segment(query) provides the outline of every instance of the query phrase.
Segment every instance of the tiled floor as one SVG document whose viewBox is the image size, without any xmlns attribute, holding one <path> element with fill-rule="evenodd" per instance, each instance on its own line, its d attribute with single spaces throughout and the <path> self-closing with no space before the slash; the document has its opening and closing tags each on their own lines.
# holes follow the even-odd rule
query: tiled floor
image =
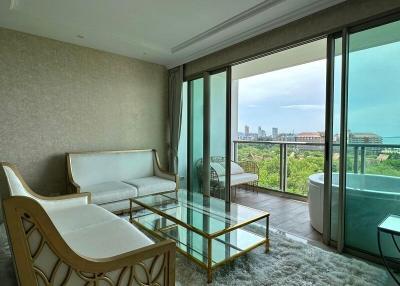
<svg viewBox="0 0 400 286">
<path fill-rule="evenodd" d="M 260 192 L 247 191 L 242 189 L 237 189 L 236 198 L 232 196 L 235 200 L 235 202 L 244 205 L 258 209 L 268 211 L 270 214 L 270 222 L 271 226 L 283 231 L 311 240 L 321 241 L 323 236 L 313 229 L 310 223 L 308 207 L 308 203 L 296 200 Z"/>
</svg>

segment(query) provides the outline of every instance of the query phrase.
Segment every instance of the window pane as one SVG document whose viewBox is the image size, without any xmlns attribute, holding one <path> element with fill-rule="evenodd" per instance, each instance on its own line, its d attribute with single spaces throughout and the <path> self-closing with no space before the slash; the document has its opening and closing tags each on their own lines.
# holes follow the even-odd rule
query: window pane
<svg viewBox="0 0 400 286">
<path fill-rule="evenodd" d="M 348 158 L 347 156 L 348 166 L 346 184 L 345 239 L 346 245 L 376 254 L 378 253 L 376 233 L 378 224 L 389 214 L 400 214 L 400 121 L 398 115 L 400 109 L 399 90 L 400 66 L 400 22 L 395 22 L 350 35 L 348 102 Z M 382 243 L 385 247 L 384 251 L 390 256 L 395 254 L 393 242 L 385 239 Z"/>
</svg>

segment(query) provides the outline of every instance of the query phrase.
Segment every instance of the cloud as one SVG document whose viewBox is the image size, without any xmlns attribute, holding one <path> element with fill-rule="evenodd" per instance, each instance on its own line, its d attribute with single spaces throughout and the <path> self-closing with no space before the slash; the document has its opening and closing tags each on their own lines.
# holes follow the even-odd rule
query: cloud
<svg viewBox="0 0 400 286">
<path fill-rule="evenodd" d="M 288 109 L 299 110 L 306 110 L 304 111 L 311 110 L 324 110 L 326 106 L 322 105 L 304 104 L 298 104 L 296 105 L 288 105 L 280 106 L 280 108 Z"/>
</svg>

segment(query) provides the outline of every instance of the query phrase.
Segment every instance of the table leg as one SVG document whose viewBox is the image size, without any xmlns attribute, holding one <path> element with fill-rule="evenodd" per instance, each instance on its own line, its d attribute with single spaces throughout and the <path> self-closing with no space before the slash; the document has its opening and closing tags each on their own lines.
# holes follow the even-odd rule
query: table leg
<svg viewBox="0 0 400 286">
<path fill-rule="evenodd" d="M 132 215 L 132 200 L 130 200 L 130 222 L 132 223 L 133 220 Z"/>
<path fill-rule="evenodd" d="M 269 239 L 269 215 L 266 219 L 266 236 L 265 251 L 267 254 L 269 251 L 269 244 L 270 246 Z"/>
<path fill-rule="evenodd" d="M 392 271 L 386 260 L 384 255 L 383 254 L 381 246 L 380 232 L 378 229 L 377 233 L 378 245 L 379 252 L 384 264 L 388 271 L 391 276 L 397 284 L 398 285 L 400 285 L 400 282 L 396 277 Z"/>
<path fill-rule="evenodd" d="M 211 283 L 212 281 L 212 239 L 210 238 L 208 238 L 208 255 L 207 272 L 207 283 Z"/>
</svg>

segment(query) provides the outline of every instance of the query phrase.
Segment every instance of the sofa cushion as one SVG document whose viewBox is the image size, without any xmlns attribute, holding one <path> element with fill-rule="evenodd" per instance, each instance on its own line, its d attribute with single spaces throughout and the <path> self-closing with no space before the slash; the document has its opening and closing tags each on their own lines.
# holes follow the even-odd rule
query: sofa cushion
<svg viewBox="0 0 400 286">
<path fill-rule="evenodd" d="M 98 259 L 110 257 L 114 256 L 153 244 L 154 242 L 135 227 L 128 222 L 122 219 L 119 219 L 98 224 L 95 224 L 79 230 L 67 233 L 63 237 L 67 243 L 74 251 L 83 256 Z"/>
<path fill-rule="evenodd" d="M 231 162 L 231 173 L 232 175 L 241 174 L 245 173 L 245 172 L 241 166 L 235 162 Z"/>
<path fill-rule="evenodd" d="M 249 173 L 245 173 L 241 174 L 236 174 L 231 176 L 231 185 L 233 186 L 237 185 L 251 182 L 256 181 L 258 180 L 258 176 L 257 174 Z"/>
<path fill-rule="evenodd" d="M 81 192 L 90 192 L 91 194 L 92 203 L 96 204 L 100 204 L 119 201 L 128 199 L 137 196 L 138 194 L 136 187 L 126 184 L 122 182 L 114 181 L 107 182 L 93 185 L 81 188 Z"/>
<path fill-rule="evenodd" d="M 154 176 L 150 176 L 152 177 L 147 177 L 135 179 L 132 179 L 124 181 L 124 182 L 133 186 L 137 188 L 138 192 L 138 196 L 142 196 L 157 193 L 169 191 L 174 190 L 176 187 L 176 183 L 173 181 Z"/>
<path fill-rule="evenodd" d="M 130 201 L 128 200 L 123 200 L 121 201 L 113 202 L 101 204 L 100 207 L 101 207 L 111 212 L 121 212 L 126 211 L 130 209 Z M 133 204 L 133 207 L 138 206 L 135 204 Z"/>
<path fill-rule="evenodd" d="M 93 204 L 72 207 L 56 210 L 48 211 L 48 215 L 60 233 L 63 234 L 74 231 L 84 228 L 88 226 L 115 220 L 119 219 L 119 217 L 109 212 L 98 206 Z"/>
</svg>

